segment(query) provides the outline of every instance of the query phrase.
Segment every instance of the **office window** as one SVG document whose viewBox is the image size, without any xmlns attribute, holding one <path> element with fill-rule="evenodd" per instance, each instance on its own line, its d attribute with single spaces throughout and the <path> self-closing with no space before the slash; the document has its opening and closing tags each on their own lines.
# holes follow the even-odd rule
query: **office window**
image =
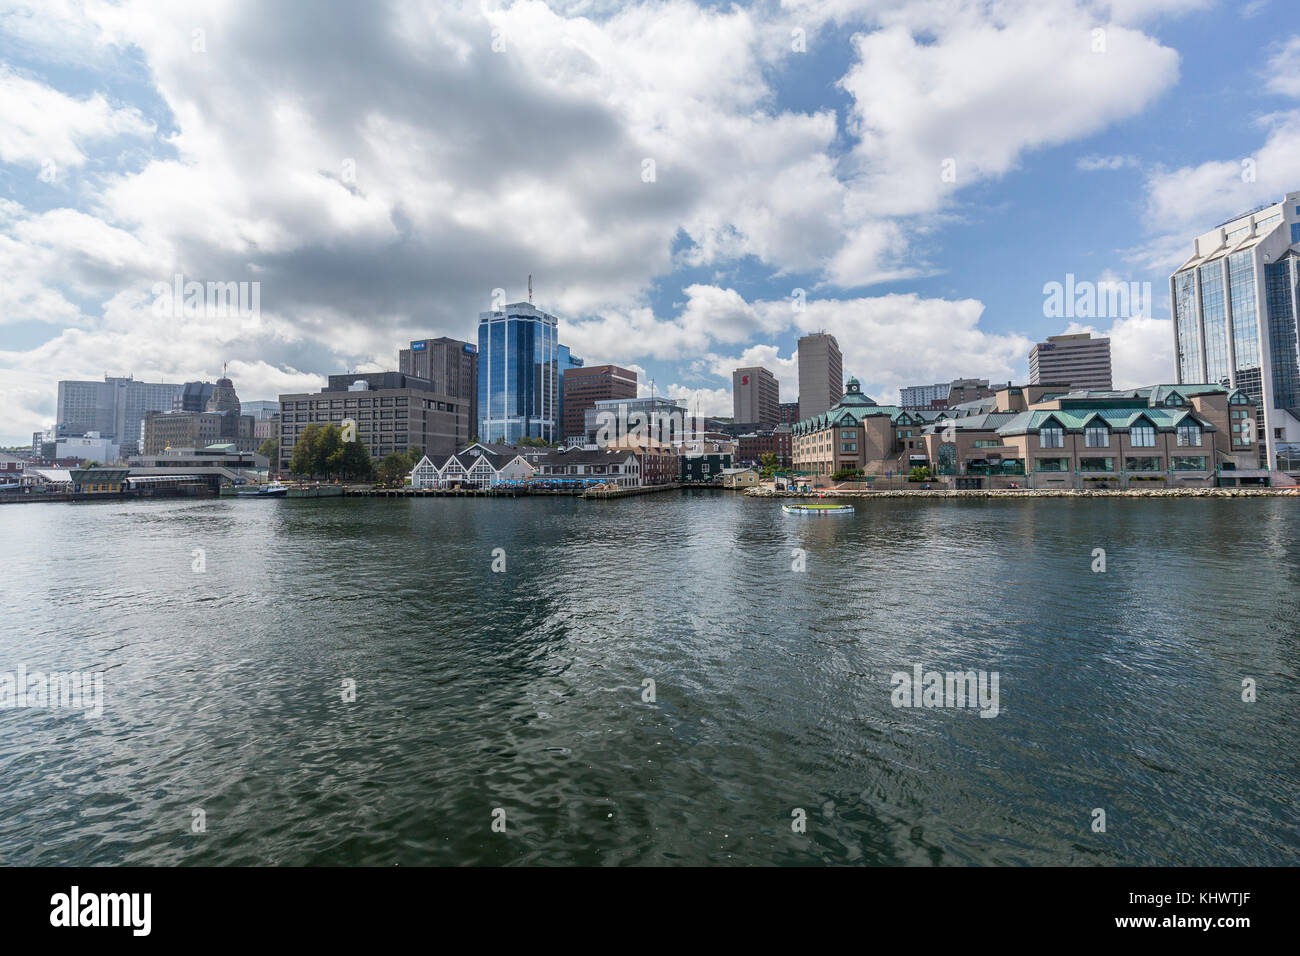
<svg viewBox="0 0 1300 956">
<path fill-rule="evenodd" d="M 1062 428 L 1058 426 L 1047 426 L 1040 429 L 1039 435 L 1041 448 L 1064 448 L 1064 432 Z"/>
<path fill-rule="evenodd" d="M 1184 425 L 1179 425 L 1177 429 L 1177 445 L 1180 447 L 1198 447 L 1202 445 L 1202 433 L 1200 427 L 1194 424 L 1188 424 Z"/>
<path fill-rule="evenodd" d="M 1093 425 L 1085 428 L 1085 447 L 1091 447 L 1095 448 L 1108 447 L 1109 443 L 1109 429 L 1104 425 Z"/>
<path fill-rule="evenodd" d="M 1199 456 L 1175 456 L 1171 458 L 1171 466 L 1174 471 L 1204 471 L 1206 468 L 1206 458 Z"/>
<path fill-rule="evenodd" d="M 1038 458 L 1036 461 L 1036 470 L 1046 472 L 1063 472 L 1069 470 L 1069 458 Z"/>
</svg>

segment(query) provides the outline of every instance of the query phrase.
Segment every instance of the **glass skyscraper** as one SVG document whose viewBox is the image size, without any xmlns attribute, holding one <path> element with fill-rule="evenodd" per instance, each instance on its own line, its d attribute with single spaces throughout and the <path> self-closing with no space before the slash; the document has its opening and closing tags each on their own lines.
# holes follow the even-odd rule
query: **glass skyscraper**
<svg viewBox="0 0 1300 956">
<path fill-rule="evenodd" d="M 558 343 L 558 318 L 527 303 L 512 303 L 497 311 L 480 313 L 478 337 L 478 438 L 483 442 L 512 444 L 525 437 L 540 438 L 551 443 L 560 440 L 562 377 L 565 368 L 582 366 L 582 360 L 572 357 L 569 348 Z"/>
<path fill-rule="evenodd" d="M 1193 255 L 1170 278 L 1177 383 L 1214 383 L 1243 391 L 1256 405 L 1255 421 L 1233 419 L 1233 447 L 1251 434 L 1258 443 L 1262 467 L 1300 472 L 1300 339 L 1297 335 L 1297 298 L 1300 294 L 1300 192 L 1288 193 L 1281 202 L 1263 206 L 1225 222 L 1194 240 Z"/>
</svg>

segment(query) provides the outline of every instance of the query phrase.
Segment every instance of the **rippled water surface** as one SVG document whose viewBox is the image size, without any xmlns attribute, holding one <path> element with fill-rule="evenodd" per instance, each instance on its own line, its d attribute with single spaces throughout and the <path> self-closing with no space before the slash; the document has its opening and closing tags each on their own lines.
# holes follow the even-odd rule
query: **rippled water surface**
<svg viewBox="0 0 1300 956">
<path fill-rule="evenodd" d="M 1293 864 L 1300 860 L 1297 673 L 1300 654 L 1300 509 L 1288 499 L 864 501 L 852 517 L 785 517 L 777 504 L 704 491 L 615 500 L 352 499 L 12 505 L 0 508 L 0 674 L 18 669 L 103 671 L 105 712 L 97 721 L 73 710 L 0 709 L 0 864 L 677 864 Z M 890 675 L 913 668 L 998 672 L 1001 713 L 892 707 Z M 1258 701 L 1242 702 L 1242 678 L 1257 681 Z M 505 810 L 506 834 L 491 832 L 493 808 Z M 1106 549 L 1107 571 L 1093 574 L 1093 548 Z M 807 812 L 807 833 L 792 832 L 794 809 Z M 1092 831 L 1093 809 L 1106 810 L 1106 833 Z M 206 814 L 206 833 L 190 832 L 195 809 Z M 795 548 L 806 551 L 806 572 L 792 571 Z M 343 702 L 343 681 L 356 681 L 356 702 Z M 505 572 L 491 571 L 495 548 L 504 549 Z M 654 680 L 655 702 L 642 700 L 644 680 Z"/>
</svg>

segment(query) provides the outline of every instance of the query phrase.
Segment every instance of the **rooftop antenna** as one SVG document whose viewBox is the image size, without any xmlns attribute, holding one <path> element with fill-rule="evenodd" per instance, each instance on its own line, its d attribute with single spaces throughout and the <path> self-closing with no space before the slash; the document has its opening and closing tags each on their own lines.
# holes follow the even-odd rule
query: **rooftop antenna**
<svg viewBox="0 0 1300 956">
<path fill-rule="evenodd" d="M 529 273 L 528 280 L 528 301 L 530 305 L 533 303 L 532 275 Z"/>
</svg>

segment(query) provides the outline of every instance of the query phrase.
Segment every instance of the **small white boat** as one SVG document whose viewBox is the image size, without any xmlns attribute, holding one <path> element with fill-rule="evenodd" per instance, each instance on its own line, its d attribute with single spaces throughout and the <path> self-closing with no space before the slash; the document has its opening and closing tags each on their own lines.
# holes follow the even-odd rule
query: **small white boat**
<svg viewBox="0 0 1300 956">
<path fill-rule="evenodd" d="M 782 505 L 783 512 L 787 514 L 812 515 L 812 516 L 853 514 L 854 510 L 853 506 L 844 504 L 786 504 Z"/>
</svg>

